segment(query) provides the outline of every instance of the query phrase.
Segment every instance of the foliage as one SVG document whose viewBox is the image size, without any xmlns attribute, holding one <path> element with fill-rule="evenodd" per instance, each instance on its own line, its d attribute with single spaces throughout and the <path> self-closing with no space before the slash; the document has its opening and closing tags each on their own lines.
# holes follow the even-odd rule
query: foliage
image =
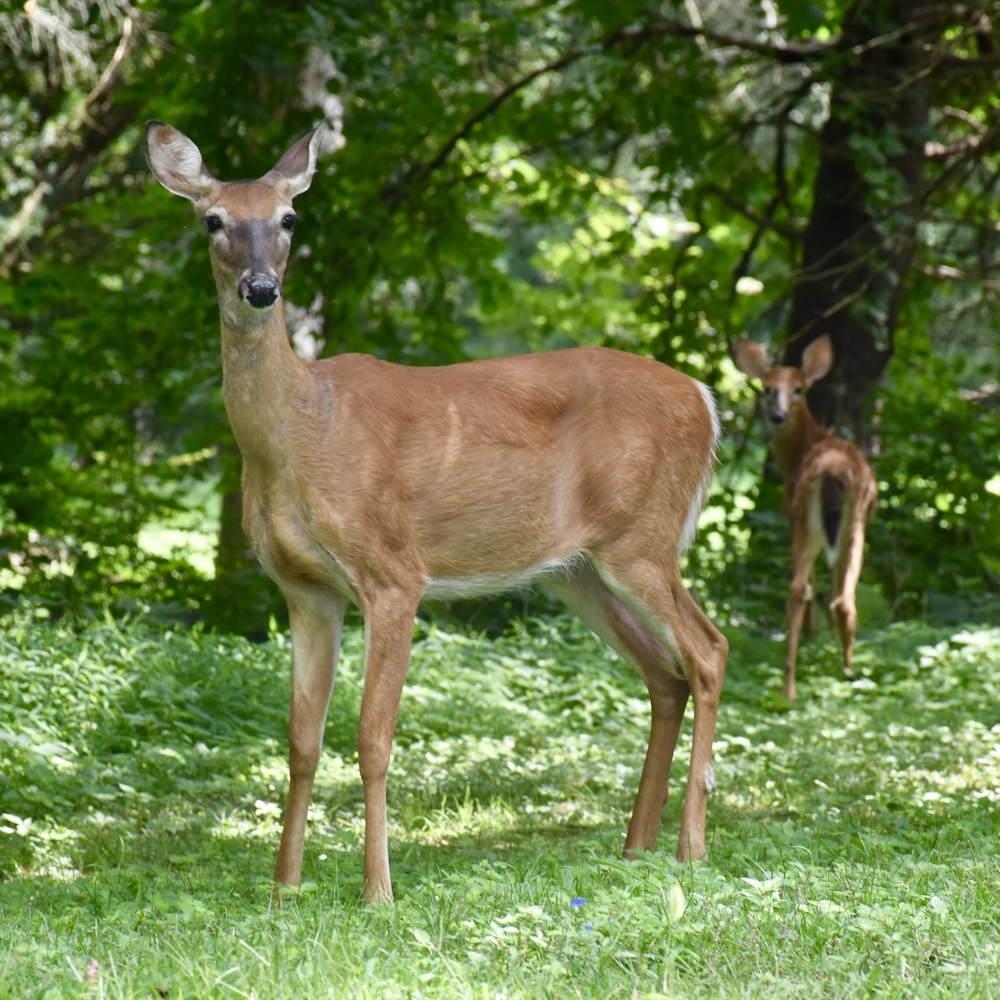
<svg viewBox="0 0 1000 1000">
<path fill-rule="evenodd" d="M 0 649 L 0 761 L 0 997 L 288 995 L 381 997 L 690 995 L 709 996 L 997 996 L 999 870 L 993 846 L 1000 784 L 1000 635 L 994 626 L 903 624 L 861 636 L 858 679 L 844 680 L 830 633 L 810 642 L 801 700 L 791 711 L 779 701 L 780 643 L 745 626 L 728 629 L 733 648 L 715 746 L 718 787 L 709 807 L 710 861 L 683 867 L 670 857 L 691 737 L 683 733 L 660 850 L 632 864 L 618 858 L 642 756 L 647 709 L 640 679 L 568 620 L 534 621 L 497 641 L 421 625 L 402 709 L 390 781 L 391 845 L 398 901 L 392 908 L 360 905 L 362 805 L 353 736 L 360 694 L 360 635 L 351 629 L 335 696 L 307 845 L 307 883 L 278 909 L 268 905 L 270 867 L 279 831 L 279 798 L 286 781 L 283 736 L 289 649 L 281 632 L 266 644 L 151 626 L 98 622 L 76 634 L 64 628 L 29 626 L 9 630 Z"/>
<path fill-rule="evenodd" d="M 887 449 L 877 463 L 882 484 L 882 508 L 870 538 L 879 555 L 875 572 L 903 616 L 926 610 L 914 601 L 917 594 L 940 610 L 947 606 L 962 607 L 962 595 L 978 588 L 982 579 L 1000 581 L 1000 554 L 996 542 L 1000 535 L 1000 480 L 995 456 L 1000 455 L 1000 422 L 997 418 L 997 398 L 961 390 L 963 380 L 977 363 L 961 353 L 941 357 L 927 341 L 912 351 L 910 365 L 894 373 L 881 418 L 880 431 Z M 938 396 L 934 407 L 920 404 L 934 394 Z M 989 372 L 980 371 L 981 384 L 989 385 Z"/>
<path fill-rule="evenodd" d="M 0 160 L 0 488 L 0 582 L 7 605 L 32 600 L 55 615 L 94 607 L 163 606 L 176 615 L 246 609 L 251 621 L 264 621 L 272 597 L 244 556 L 240 590 L 224 590 L 180 550 L 148 542 L 207 524 L 232 538 L 234 467 L 219 390 L 217 315 L 201 233 L 184 206 L 150 183 L 140 145 L 144 119 L 166 119 L 196 137 L 210 167 L 226 178 L 257 175 L 320 116 L 342 116 L 348 145 L 325 165 L 303 205 L 288 290 L 299 341 L 325 351 L 362 350 L 418 364 L 596 341 L 660 357 L 715 385 L 734 428 L 733 455 L 746 455 L 744 391 L 727 364 L 728 343 L 742 332 L 779 342 L 787 325 L 834 86 L 852 76 L 857 50 L 841 41 L 857 2 L 707 5 L 500 2 L 271 3 L 264 19 L 252 5 L 48 1 L 0 14 L 0 108 L 5 154 Z M 979 588 L 996 586 L 996 500 L 980 470 L 995 462 L 995 441 L 975 418 L 984 407 L 956 400 L 955 390 L 982 397 L 998 364 L 995 298 L 996 56 L 987 49 L 995 3 L 947 7 L 948 22 L 923 48 L 932 62 L 903 83 L 925 82 L 929 113 L 921 187 L 899 202 L 898 133 L 857 127 L 846 141 L 847 156 L 873 194 L 872 257 L 899 232 L 899 212 L 915 210 L 916 245 L 885 401 L 885 455 L 898 455 L 883 480 L 892 499 L 879 521 L 887 537 L 899 537 L 890 567 L 868 560 L 896 603 L 912 606 L 938 586 L 918 562 L 930 551 L 957 555 L 948 571 Z M 977 495 L 989 510 L 951 505 L 948 518 L 913 520 L 906 512 L 923 507 L 936 438 L 922 419 L 936 410 L 952 413 L 973 442 L 949 455 L 948 495 Z M 749 517 L 737 507 L 713 515 L 714 567 L 728 570 L 744 550 Z M 977 361 L 952 380 L 912 380 L 906 369 L 957 345 Z M 717 495 L 726 505 L 756 491 L 760 467 L 739 466 Z M 991 551 L 980 561 L 966 557 L 970 540 Z M 878 38 L 890 58 L 899 32 Z"/>
</svg>

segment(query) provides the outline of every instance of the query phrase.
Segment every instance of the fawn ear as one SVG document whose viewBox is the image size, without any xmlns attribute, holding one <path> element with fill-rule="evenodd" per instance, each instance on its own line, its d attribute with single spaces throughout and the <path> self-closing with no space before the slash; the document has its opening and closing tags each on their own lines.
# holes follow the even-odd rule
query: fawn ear
<svg viewBox="0 0 1000 1000">
<path fill-rule="evenodd" d="M 734 350 L 736 365 L 742 372 L 750 377 L 763 381 L 772 366 L 769 357 L 762 346 L 746 338 L 737 341 Z"/>
<path fill-rule="evenodd" d="M 823 335 L 811 343 L 804 351 L 801 368 L 807 383 L 811 385 L 823 378 L 830 371 L 833 361 L 833 353 L 832 344 L 828 335 Z"/>
<path fill-rule="evenodd" d="M 287 186 L 289 197 L 294 198 L 308 189 L 315 173 L 320 153 L 323 147 L 326 128 L 325 124 L 321 124 L 312 131 L 295 142 L 266 176 L 267 179 L 283 181 Z"/>
<path fill-rule="evenodd" d="M 162 122 L 148 121 L 146 127 L 145 145 L 147 161 L 154 176 L 168 191 L 196 202 L 207 196 L 218 183 L 205 166 L 200 151 L 193 141 L 176 129 Z"/>
</svg>

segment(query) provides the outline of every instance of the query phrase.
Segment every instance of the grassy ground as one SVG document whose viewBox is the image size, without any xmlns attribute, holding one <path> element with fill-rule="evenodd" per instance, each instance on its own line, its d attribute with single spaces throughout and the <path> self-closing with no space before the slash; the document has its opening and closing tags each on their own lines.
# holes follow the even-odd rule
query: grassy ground
<svg viewBox="0 0 1000 1000">
<path fill-rule="evenodd" d="M 307 845 L 306 886 L 279 908 L 269 906 L 269 877 L 279 834 L 289 650 L 281 637 L 266 645 L 139 624 L 98 624 L 77 635 L 53 627 L 9 628 L 0 644 L 0 998 L 117 997 L 476 997 L 1000 997 L 1000 629 L 899 624 L 862 636 L 857 680 L 842 680 L 828 631 L 805 646 L 798 704 L 789 710 L 778 696 L 782 642 L 742 625 L 726 628 L 733 644 L 715 750 L 718 787 L 709 806 L 710 860 L 689 867 L 672 860 L 688 744 L 680 748 L 659 851 L 633 864 L 619 859 L 646 736 L 647 706 L 639 679 L 569 621 L 530 623 L 494 642 L 420 627 L 390 775 L 391 849 L 397 904 L 371 908 L 361 906 L 361 792 L 353 746 L 360 687 L 359 642 L 354 629 L 338 681 Z"/>
</svg>

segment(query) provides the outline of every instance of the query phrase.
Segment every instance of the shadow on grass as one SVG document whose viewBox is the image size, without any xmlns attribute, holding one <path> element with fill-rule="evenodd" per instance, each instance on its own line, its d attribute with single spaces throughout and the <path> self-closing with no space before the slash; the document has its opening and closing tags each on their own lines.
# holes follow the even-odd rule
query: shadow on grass
<svg viewBox="0 0 1000 1000">
<path fill-rule="evenodd" d="M 288 697 L 288 650 L 202 636 L 173 648 L 160 637 L 117 635 L 114 670 L 98 699 L 78 686 L 68 720 L 45 701 L 35 732 L 55 734 L 49 754 L 41 736 L 22 753 L 17 780 L 2 793 L 5 833 L 0 843 L 0 871 L 9 879 L 39 873 L 66 879 L 115 871 L 152 881 L 223 885 L 255 895 L 268 883 L 280 832 L 280 808 L 287 786 L 284 731 Z M 997 674 L 936 628 L 909 624 L 892 627 L 859 645 L 859 676 L 852 684 L 840 677 L 834 645 L 813 640 L 823 659 L 818 671 L 803 663 L 803 697 L 786 712 L 769 710 L 770 693 L 780 680 L 773 656 L 781 645 L 744 630 L 735 633 L 717 738 L 718 789 L 709 806 L 708 832 L 713 855 L 768 865 L 792 858 L 823 862 L 905 851 L 947 850 L 996 831 L 997 807 L 975 762 L 991 750 L 991 728 L 1000 724 Z M 529 863 L 531 857 L 594 850 L 619 856 L 640 770 L 649 721 L 644 691 L 631 669 L 558 629 L 509 644 L 451 638 L 418 650 L 390 777 L 390 850 L 397 884 L 408 883 L 408 871 L 450 877 L 482 862 Z M 353 750 L 361 688 L 358 644 L 349 645 L 334 697 L 306 849 L 306 877 L 323 884 L 332 866 L 348 898 L 361 891 L 363 798 Z M 689 724 L 679 745 L 659 843 L 664 854 L 674 850 L 689 755 Z M 457 645 L 462 669 L 449 660 L 448 644 Z"/>
</svg>

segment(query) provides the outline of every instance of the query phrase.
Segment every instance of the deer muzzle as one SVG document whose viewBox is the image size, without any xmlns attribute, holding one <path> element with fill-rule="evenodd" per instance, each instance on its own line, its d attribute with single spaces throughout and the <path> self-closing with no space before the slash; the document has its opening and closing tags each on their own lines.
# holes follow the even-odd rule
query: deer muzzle
<svg viewBox="0 0 1000 1000">
<path fill-rule="evenodd" d="M 238 292 L 240 299 L 256 309 L 264 309 L 273 306 L 280 296 L 280 285 L 277 279 L 269 274 L 254 273 L 241 278 L 238 287 Z"/>
<path fill-rule="evenodd" d="M 768 414 L 769 419 L 773 426 L 777 426 L 786 422 L 789 416 L 789 409 L 787 393 L 783 390 L 776 390 L 769 401 Z"/>
</svg>

